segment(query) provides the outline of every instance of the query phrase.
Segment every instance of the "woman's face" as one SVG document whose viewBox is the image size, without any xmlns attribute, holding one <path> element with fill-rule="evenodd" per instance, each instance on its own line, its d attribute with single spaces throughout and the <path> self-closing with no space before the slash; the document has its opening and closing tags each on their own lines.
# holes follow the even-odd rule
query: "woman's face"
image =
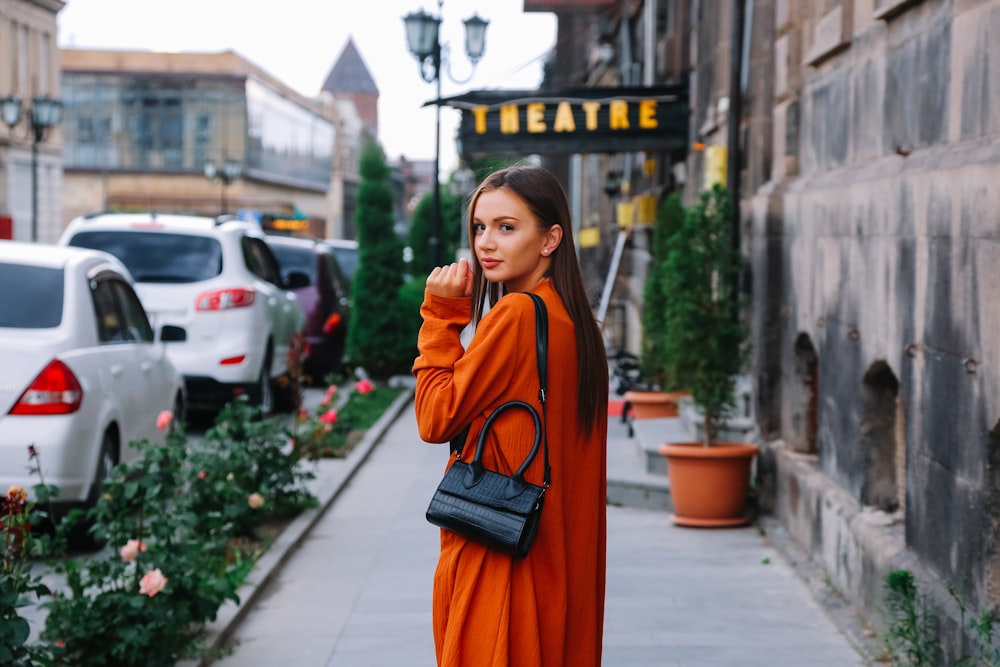
<svg viewBox="0 0 1000 667">
<path fill-rule="evenodd" d="M 555 248 L 551 241 L 550 235 L 540 229 L 537 220 L 521 198 L 507 189 L 498 189 L 481 193 L 477 200 L 473 214 L 474 249 L 487 281 L 505 283 L 509 291 L 516 292 L 530 291 L 542 280 L 551 261 L 550 251 Z"/>
</svg>

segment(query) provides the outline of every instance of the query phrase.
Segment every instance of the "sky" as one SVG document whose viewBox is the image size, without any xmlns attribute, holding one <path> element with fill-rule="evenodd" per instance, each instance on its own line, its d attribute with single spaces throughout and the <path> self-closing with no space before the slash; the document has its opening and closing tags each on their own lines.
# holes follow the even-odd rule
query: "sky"
<svg viewBox="0 0 1000 667">
<path fill-rule="evenodd" d="M 555 14 L 522 12 L 522 0 L 447 0 L 439 13 L 438 0 L 286 0 L 272 3 L 238 0 L 69 0 L 58 16 L 58 44 L 64 48 L 218 52 L 231 49 L 306 96 L 317 96 L 324 80 L 351 37 L 379 89 L 379 137 L 387 157 L 397 159 L 401 154 L 412 160 L 434 158 L 434 108 L 421 105 L 435 97 L 435 85 L 421 80 L 417 60 L 408 52 L 402 16 L 420 9 L 442 17 L 441 40 L 451 51 L 442 72 L 442 95 L 446 97 L 475 89 L 535 89 L 541 82 L 543 60 L 556 40 Z M 475 13 L 488 21 L 485 54 L 474 71 L 465 53 L 463 20 Z M 441 177 L 445 177 L 458 165 L 453 140 L 460 116 L 457 110 L 441 107 Z M 473 76 L 466 84 L 456 83 L 449 75 L 447 68 L 460 81 Z"/>
</svg>

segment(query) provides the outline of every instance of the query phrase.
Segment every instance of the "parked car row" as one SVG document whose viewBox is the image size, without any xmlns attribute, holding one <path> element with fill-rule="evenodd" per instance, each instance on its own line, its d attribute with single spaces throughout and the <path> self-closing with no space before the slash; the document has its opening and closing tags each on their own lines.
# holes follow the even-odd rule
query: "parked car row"
<svg viewBox="0 0 1000 667">
<path fill-rule="evenodd" d="M 156 324 L 175 324 L 187 330 L 186 339 L 170 347 L 171 358 L 184 377 L 191 409 L 213 411 L 243 393 L 269 413 L 286 398 L 275 394 L 278 378 L 286 372 L 291 341 L 306 319 L 295 295 L 285 288 L 278 265 L 258 226 L 236 219 L 154 214 L 103 214 L 74 219 L 62 235 L 59 244 L 103 250 L 119 258 L 132 273 L 140 298 Z"/>
<path fill-rule="evenodd" d="M 0 240 L 0 341 L 0 489 L 17 484 L 28 490 L 41 481 L 30 469 L 40 465 L 46 482 L 60 487 L 59 507 L 90 506 L 97 500 L 100 484 L 114 466 L 137 455 L 129 443 L 142 437 L 161 442 L 165 433 L 157 427 L 157 415 L 166 410 L 182 421 L 189 410 L 213 412 L 243 393 L 269 413 L 291 402 L 278 379 L 289 370 L 289 352 L 298 334 L 307 340 L 306 370 L 318 379 L 342 367 L 350 305 L 350 274 L 343 271 L 330 242 L 265 235 L 258 225 L 240 220 L 161 214 L 99 214 L 73 219 L 56 246 Z M 357 245 L 346 241 L 347 259 L 357 258 Z M 29 462 L 29 444 L 39 455 Z"/>
</svg>

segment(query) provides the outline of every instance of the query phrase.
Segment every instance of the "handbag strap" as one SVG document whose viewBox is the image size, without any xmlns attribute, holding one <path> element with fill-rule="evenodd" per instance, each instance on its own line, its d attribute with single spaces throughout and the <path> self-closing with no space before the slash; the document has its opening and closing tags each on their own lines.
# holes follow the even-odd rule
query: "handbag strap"
<svg viewBox="0 0 1000 667">
<path fill-rule="evenodd" d="M 547 388 L 547 365 L 548 325 L 547 310 L 543 300 L 536 294 L 528 292 L 534 303 L 536 318 L 536 357 L 538 369 L 539 383 L 540 387 L 538 397 L 542 407 L 544 472 L 544 487 L 549 487 L 551 480 L 551 470 L 550 466 L 547 430 L 547 414 L 546 410 Z"/>
<path fill-rule="evenodd" d="M 546 404 L 547 394 L 547 365 L 548 325 L 547 310 L 543 300 L 538 295 L 528 292 L 528 296 L 532 298 L 535 307 L 536 341 L 536 357 L 540 387 L 538 397 L 542 407 L 543 445 L 544 472 L 543 485 L 547 488 L 551 482 L 551 469 L 549 459 Z M 450 443 L 450 451 L 453 456 L 460 457 L 468 436 L 470 427 L 466 426 Z"/>
</svg>

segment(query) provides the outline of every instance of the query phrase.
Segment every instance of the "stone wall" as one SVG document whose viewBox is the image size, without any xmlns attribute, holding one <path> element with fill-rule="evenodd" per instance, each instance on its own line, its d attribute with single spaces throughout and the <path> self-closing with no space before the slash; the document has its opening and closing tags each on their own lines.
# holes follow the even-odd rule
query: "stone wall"
<svg viewBox="0 0 1000 667">
<path fill-rule="evenodd" d="M 810 549 L 842 592 L 877 624 L 884 574 L 901 566 L 913 570 L 935 596 L 935 605 L 953 620 L 958 618 L 949 585 L 974 614 L 1000 603 L 997 537 L 1000 358 L 1000 44 L 1000 1 L 845 2 L 803 6 L 776 1 L 773 177 L 751 199 L 749 255 L 753 266 L 755 371 L 762 432 L 773 440 L 764 461 L 770 504 L 801 545 Z M 817 16 L 795 16 L 795 11 L 817 11 Z"/>
</svg>

